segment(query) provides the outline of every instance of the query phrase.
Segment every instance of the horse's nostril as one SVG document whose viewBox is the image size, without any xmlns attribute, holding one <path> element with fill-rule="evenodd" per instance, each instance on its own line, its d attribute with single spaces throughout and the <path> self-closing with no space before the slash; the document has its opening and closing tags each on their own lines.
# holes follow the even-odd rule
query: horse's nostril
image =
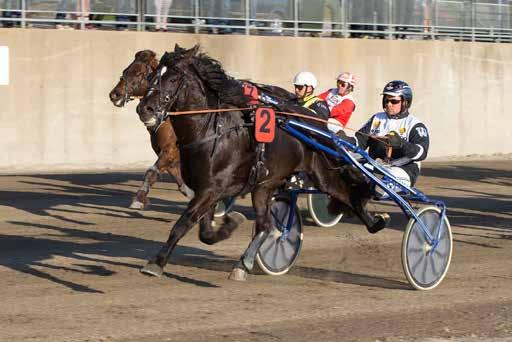
<svg viewBox="0 0 512 342">
<path fill-rule="evenodd" d="M 120 95 L 115 92 L 111 92 L 110 95 L 110 99 L 113 101 L 117 101 L 115 100 L 119 99 Z"/>
<path fill-rule="evenodd" d="M 149 114 L 150 114 L 154 113 L 154 109 L 152 107 L 148 105 L 148 106 L 145 107 L 146 112 Z"/>
<path fill-rule="evenodd" d="M 141 102 L 137 107 L 137 112 L 141 118 L 144 121 L 142 118 L 148 118 L 153 116 L 154 110 L 150 105 L 146 104 L 145 104 Z"/>
</svg>

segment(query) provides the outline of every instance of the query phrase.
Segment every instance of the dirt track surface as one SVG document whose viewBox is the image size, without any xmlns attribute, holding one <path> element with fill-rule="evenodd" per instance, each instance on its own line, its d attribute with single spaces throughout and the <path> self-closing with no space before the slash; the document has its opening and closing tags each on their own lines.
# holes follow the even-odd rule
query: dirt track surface
<svg viewBox="0 0 512 342">
<path fill-rule="evenodd" d="M 411 290 L 401 269 L 400 246 L 405 221 L 394 207 L 384 207 L 392 213 L 392 227 L 372 236 L 356 219 L 348 219 L 332 228 L 317 228 L 307 214 L 304 198 L 300 200 L 305 226 L 304 248 L 297 264 L 288 275 L 273 277 L 260 274 L 250 275 L 246 283 L 227 280 L 229 272 L 249 242 L 253 216 L 248 197 L 239 201 L 236 210 L 243 212 L 249 219 L 230 239 L 213 246 L 205 246 L 198 241 L 196 227 L 181 241 L 161 279 L 145 277 L 138 271 L 157 251 L 186 203 L 167 176 L 151 193 L 152 205 L 149 211 L 137 212 L 127 208 L 133 192 L 138 188 L 142 173 L 131 173 L 0 176 L 0 228 L 0 341 L 410 341 L 434 341 L 447 339 L 461 341 L 512 341 L 512 161 L 487 161 L 483 162 L 425 164 L 418 187 L 431 197 L 442 199 L 447 203 L 454 236 L 454 251 L 450 269 L 443 283 L 433 291 L 425 292 Z"/>
</svg>

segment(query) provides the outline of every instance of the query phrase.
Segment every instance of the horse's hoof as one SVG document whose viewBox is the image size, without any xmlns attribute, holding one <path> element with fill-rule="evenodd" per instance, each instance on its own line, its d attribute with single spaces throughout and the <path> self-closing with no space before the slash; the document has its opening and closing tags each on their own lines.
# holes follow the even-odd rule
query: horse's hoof
<svg viewBox="0 0 512 342">
<path fill-rule="evenodd" d="M 162 276 L 163 272 L 163 268 L 158 265 L 155 263 L 148 262 L 140 271 L 141 273 L 145 275 L 152 276 L 159 278 Z"/>
<path fill-rule="evenodd" d="M 179 189 L 181 193 L 185 196 L 190 199 L 194 198 L 195 194 L 196 193 L 185 184 L 183 184 Z"/>
<path fill-rule="evenodd" d="M 238 225 L 247 220 L 247 218 L 241 213 L 236 211 L 232 211 L 230 212 L 226 215 Z"/>
<path fill-rule="evenodd" d="M 374 234 L 385 228 L 390 221 L 391 219 L 388 213 L 382 213 L 380 214 L 376 214 L 375 217 L 377 220 L 372 226 L 368 228 L 369 233 Z"/>
<path fill-rule="evenodd" d="M 137 200 L 133 200 L 129 208 L 132 209 L 140 210 L 144 210 L 145 208 L 145 204 Z"/>
<path fill-rule="evenodd" d="M 247 279 L 247 273 L 244 269 L 237 267 L 233 269 L 228 278 L 229 280 L 240 281 L 246 281 Z"/>
</svg>

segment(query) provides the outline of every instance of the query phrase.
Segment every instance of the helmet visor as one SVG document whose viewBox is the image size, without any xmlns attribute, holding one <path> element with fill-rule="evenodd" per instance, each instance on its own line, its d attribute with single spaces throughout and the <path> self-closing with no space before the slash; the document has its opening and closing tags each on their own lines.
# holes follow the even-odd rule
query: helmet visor
<svg viewBox="0 0 512 342">
<path fill-rule="evenodd" d="M 396 96 L 402 96 L 404 95 L 400 92 L 386 91 L 380 94 L 382 95 L 386 95 L 393 96 L 393 97 Z"/>
</svg>

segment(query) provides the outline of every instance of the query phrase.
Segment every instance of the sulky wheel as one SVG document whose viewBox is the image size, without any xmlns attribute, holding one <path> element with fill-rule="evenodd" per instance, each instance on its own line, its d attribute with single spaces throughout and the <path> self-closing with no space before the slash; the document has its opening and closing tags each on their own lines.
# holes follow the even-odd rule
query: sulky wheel
<svg viewBox="0 0 512 342">
<path fill-rule="evenodd" d="M 440 227 L 441 233 L 436 246 L 429 243 L 420 225 L 415 218 L 411 218 L 408 223 L 402 241 L 402 263 L 405 274 L 409 282 L 415 289 L 422 290 L 429 290 L 434 288 L 441 283 L 447 272 L 450 264 L 453 245 L 451 227 L 447 217 L 445 216 Z M 441 209 L 433 206 L 429 206 L 420 209 L 417 213 L 418 218 L 424 223 L 430 234 L 433 238 L 437 238 L 438 230 L 438 224 L 441 218 Z"/>
<path fill-rule="evenodd" d="M 282 195 L 273 198 L 271 210 L 272 214 L 272 230 L 260 247 L 256 256 L 256 260 L 261 270 L 267 274 L 272 275 L 281 275 L 287 273 L 295 263 L 300 253 L 303 238 L 302 227 L 302 222 L 298 207 L 296 205 L 290 219 L 291 200 L 289 196 Z M 290 220 L 291 225 L 287 232 L 287 227 Z"/>
<path fill-rule="evenodd" d="M 325 227 L 331 227 L 337 224 L 343 216 L 343 213 L 336 215 L 330 214 L 327 208 L 330 199 L 329 195 L 321 193 L 312 193 L 308 195 L 307 200 L 309 213 L 314 221 L 318 226 Z"/>
</svg>

